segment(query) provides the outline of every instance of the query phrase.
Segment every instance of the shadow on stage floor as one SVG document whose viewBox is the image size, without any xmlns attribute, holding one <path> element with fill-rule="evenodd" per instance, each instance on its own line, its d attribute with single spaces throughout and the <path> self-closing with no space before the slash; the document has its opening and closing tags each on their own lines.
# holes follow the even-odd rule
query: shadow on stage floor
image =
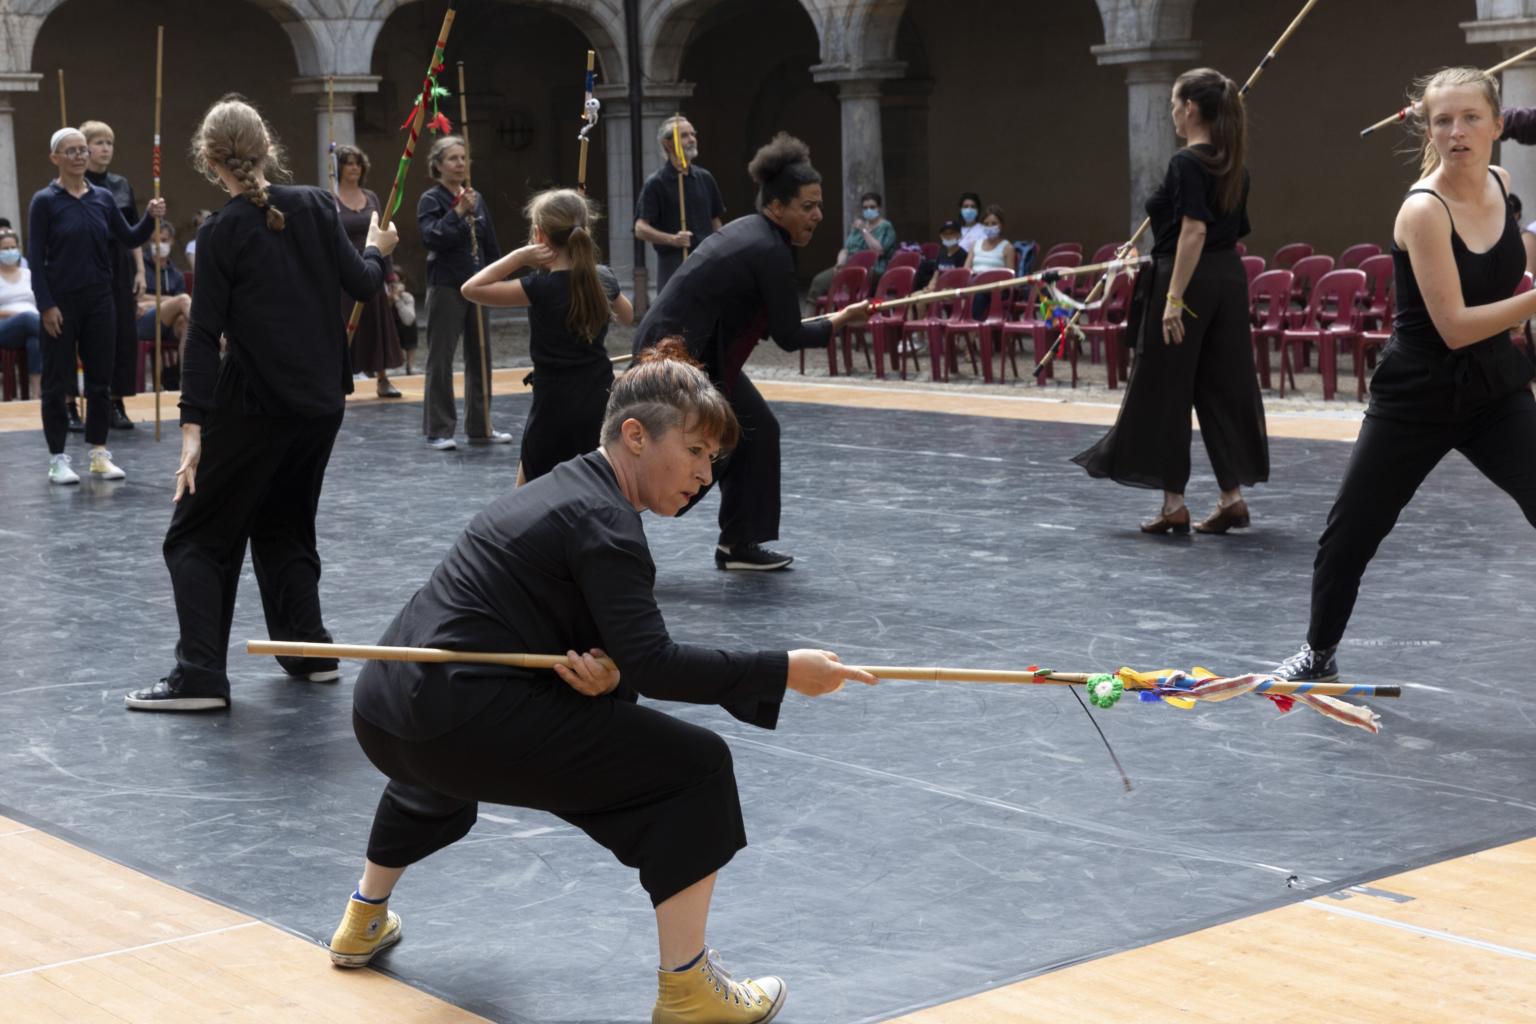
<svg viewBox="0 0 1536 1024">
<path fill-rule="evenodd" d="M 1406 683 L 1403 700 L 1374 702 L 1385 727 L 1378 738 L 1252 697 L 1192 711 L 1131 703 L 1095 713 L 1137 787 L 1127 794 L 1073 696 L 1056 688 L 892 682 L 813 701 L 790 694 L 778 732 L 754 731 L 713 708 L 668 707 L 730 738 L 752 843 L 721 875 L 709 937 L 738 976 L 774 972 L 790 982 L 785 1022 L 868 1022 L 1223 918 L 1231 918 L 1460 849 L 1536 834 L 1527 674 L 1535 657 L 1536 541 L 1514 505 L 1455 455 L 1433 475 L 1372 568 L 1341 663 L 1350 680 Z M 1340 442 L 1273 441 L 1274 482 L 1253 491 L 1254 528 L 1225 537 L 1141 537 L 1134 524 L 1156 508 L 1157 495 L 1090 480 L 1067 461 L 1103 428 L 785 403 L 783 541 L 794 569 L 769 576 L 725 575 L 711 566 L 715 500 L 679 522 L 648 520 L 662 606 L 678 639 L 734 648 L 824 646 L 855 662 L 1095 669 L 1201 665 L 1222 673 L 1264 667 L 1293 651 L 1305 629 L 1311 554 L 1350 449 Z M 357 750 L 348 718 L 355 662 L 337 685 L 288 682 L 272 661 L 231 652 L 234 709 L 207 717 L 126 713 L 121 694 L 166 674 L 176 629 L 161 552 L 178 447 L 143 430 L 111 439 L 128 481 L 50 489 L 40 433 L 0 435 L 0 808 L 303 935 L 327 939 L 354 884 L 382 779 Z M 654 920 L 634 873 L 558 818 L 488 805 L 469 838 L 408 872 L 394 900 L 406 935 L 381 968 L 498 1021 L 643 1021 L 654 996 Z M 373 642 L 472 515 L 514 481 L 516 446 L 429 452 L 419 440 L 419 405 L 349 410 L 329 472 L 319 517 L 327 622 L 340 642 Z M 254 580 L 246 569 L 233 640 L 265 636 Z M 1216 492 L 1197 441 L 1191 503 L 1203 512 Z M 497 400 L 504 429 L 527 410 L 522 397 Z"/>
</svg>

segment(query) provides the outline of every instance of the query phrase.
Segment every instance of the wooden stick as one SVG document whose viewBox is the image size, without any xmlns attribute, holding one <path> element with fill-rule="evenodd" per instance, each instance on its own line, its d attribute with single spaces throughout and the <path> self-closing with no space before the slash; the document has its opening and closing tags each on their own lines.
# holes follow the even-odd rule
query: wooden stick
<svg viewBox="0 0 1536 1024">
<path fill-rule="evenodd" d="M 569 664 L 566 656 L 519 653 L 482 653 L 460 652 L 442 649 L 247 640 L 247 654 L 297 657 L 447 663 L 491 664 L 522 668 L 546 669 Z M 1091 674 L 1044 671 L 1017 671 L 931 667 L 852 666 L 882 679 L 1023 684 L 1081 685 L 1087 683 Z M 1342 683 L 1276 683 L 1262 684 L 1257 692 L 1285 694 L 1302 692 L 1317 695 L 1398 697 L 1401 687 L 1393 685 L 1354 685 Z M 1149 684 L 1122 681 L 1126 689 L 1152 689 Z M 616 666 L 610 658 L 602 658 L 597 662 L 612 671 Z"/>
<path fill-rule="evenodd" d="M 491 384 L 484 312 L 480 304 L 474 304 L 481 360 L 486 439 L 495 435 L 490 420 L 491 401 Z M 467 99 L 465 89 L 464 60 L 457 61 L 460 94 L 461 134 L 464 143 L 466 166 L 465 188 L 470 188 L 472 168 L 467 116 Z M 467 219 L 470 229 L 473 268 L 479 270 L 477 218 L 472 210 Z"/>
<path fill-rule="evenodd" d="M 65 94 L 64 70 L 61 67 L 58 72 L 60 95 L 61 127 L 66 128 L 70 127 L 67 115 L 67 110 Z"/>
<path fill-rule="evenodd" d="M 1422 106 L 1421 102 L 1411 104 L 1365 129 L 1359 134 L 1363 137 L 1391 124 L 1404 121 Z M 1484 74 L 1493 75 L 1536 54 L 1536 46 L 1521 53 L 1486 70 Z"/>
<path fill-rule="evenodd" d="M 967 295 L 1013 288 L 1042 281 L 1054 281 L 1060 278 L 1076 276 L 1112 269 L 1130 268 L 1150 262 L 1150 257 L 1141 256 L 1133 259 L 1119 259 L 1072 268 L 1056 268 L 992 284 L 966 286 L 961 288 L 915 294 L 909 297 L 881 302 L 869 301 L 871 312 L 908 306 L 920 303 L 943 301 Z M 826 313 L 803 319 L 802 323 L 808 323 L 827 319 L 836 314 Z"/>
<path fill-rule="evenodd" d="M 1114 270 L 1107 270 L 1100 278 L 1088 295 L 1083 305 L 1074 311 L 1067 323 L 1058 342 L 1050 347 L 1031 375 L 1037 378 L 1047 370 L 1065 347 L 1066 340 L 1082 314 L 1103 292 L 1114 275 Z M 1128 242 L 1116 252 L 1116 259 L 1124 259 L 1126 254 L 1135 248 L 1137 242 L 1150 226 L 1150 216 L 1141 224 Z"/>
<path fill-rule="evenodd" d="M 423 84 L 423 89 L 410 130 L 399 170 L 381 214 L 381 223 L 386 227 L 391 220 L 403 182 L 404 168 L 412 159 L 425 118 L 426 109 L 431 103 L 432 76 L 442 60 L 443 53 L 455 16 L 455 0 L 450 0 Z M 356 331 L 365 305 L 360 301 L 355 303 L 347 326 L 347 340 L 349 347 Z"/>
<path fill-rule="evenodd" d="M 336 153 L 336 144 L 334 136 L 334 76 L 327 75 L 328 97 L 328 110 L 329 164 L 328 169 L 333 200 L 339 202 L 339 177 Z"/>
<path fill-rule="evenodd" d="M 157 217 L 153 247 L 156 277 L 155 288 L 154 350 L 155 440 L 160 443 L 162 436 L 161 394 L 162 390 L 161 370 L 163 357 L 161 348 L 163 283 L 162 260 L 159 247 L 164 221 Z M 158 26 L 157 31 L 157 45 L 153 173 L 154 199 L 159 200 L 161 192 L 161 123 L 164 26 Z"/>
<path fill-rule="evenodd" d="M 578 173 L 578 191 L 585 195 L 586 189 L 587 166 L 589 141 L 588 132 L 596 121 L 596 113 L 592 105 L 595 80 L 595 51 L 589 50 L 587 56 L 583 118 L 586 123 L 579 136 L 580 143 Z"/>
<path fill-rule="evenodd" d="M 684 176 L 688 167 L 687 158 L 680 141 L 679 126 L 681 115 L 678 111 L 674 116 L 673 125 L 674 145 L 679 160 L 682 165 L 677 174 L 680 212 L 680 232 L 687 232 Z M 685 242 L 683 249 L 683 259 L 685 262 L 689 255 L 689 245 Z"/>
<path fill-rule="evenodd" d="M 1245 95 L 1267 67 L 1302 21 L 1319 0 L 1309 0 L 1265 56 L 1240 90 L 1240 96 Z"/>
</svg>

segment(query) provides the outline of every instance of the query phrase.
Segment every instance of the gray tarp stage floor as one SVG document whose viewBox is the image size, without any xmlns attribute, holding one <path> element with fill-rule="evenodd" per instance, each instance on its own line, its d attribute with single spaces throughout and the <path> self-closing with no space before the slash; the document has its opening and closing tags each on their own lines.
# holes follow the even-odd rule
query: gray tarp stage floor
<svg viewBox="0 0 1536 1024">
<path fill-rule="evenodd" d="M 1128 795 L 1073 696 L 1055 688 L 894 682 L 813 700 L 790 694 L 777 732 L 753 730 L 711 707 L 667 708 L 730 739 L 752 844 L 721 873 L 709 936 L 736 974 L 778 973 L 789 981 L 784 1022 L 866 1022 L 1447 855 L 1536 834 L 1528 675 L 1536 654 L 1536 539 L 1514 504 L 1454 455 L 1431 478 L 1372 567 L 1341 661 L 1348 679 L 1405 682 L 1404 699 L 1374 702 L 1385 727 L 1378 738 L 1254 697 L 1191 711 L 1129 702 L 1095 713 L 1137 787 Z M 824 646 L 855 662 L 1084 669 L 1203 667 L 1225 673 L 1265 667 L 1294 650 L 1305 629 L 1311 556 L 1350 446 L 1274 439 L 1272 483 L 1253 490 L 1254 528 L 1225 537 L 1144 538 L 1134 530 L 1157 496 L 1089 479 L 1065 460 L 1100 435 L 1096 427 L 806 405 L 777 405 L 785 430 L 783 548 L 798 558 L 791 572 L 727 576 L 711 566 L 716 500 L 677 522 L 648 521 L 662 606 L 677 639 L 733 648 Z M 230 654 L 237 703 L 228 714 L 173 716 L 126 713 L 121 694 L 166 673 L 176 628 L 161 552 L 178 447 L 143 430 L 111 438 L 129 481 L 50 489 L 41 433 L 0 434 L 0 810 L 300 934 L 326 940 L 354 884 L 382 781 L 350 734 L 351 662 L 339 684 L 290 683 L 270 660 Z M 488 804 L 469 838 L 408 872 L 395 898 L 406 939 L 379 962 L 386 971 L 497 1021 L 643 1021 L 654 996 L 654 918 L 633 873 L 573 828 L 547 815 Z M 516 446 L 438 454 L 421 446 L 418 405 L 351 409 L 332 459 L 320 516 L 326 618 L 338 641 L 372 643 L 476 510 L 513 483 Z M 249 569 L 235 620 L 234 643 L 266 634 Z M 1203 512 L 1216 491 L 1197 438 L 1191 504 Z M 498 398 L 498 426 L 516 431 L 528 399 Z"/>
</svg>

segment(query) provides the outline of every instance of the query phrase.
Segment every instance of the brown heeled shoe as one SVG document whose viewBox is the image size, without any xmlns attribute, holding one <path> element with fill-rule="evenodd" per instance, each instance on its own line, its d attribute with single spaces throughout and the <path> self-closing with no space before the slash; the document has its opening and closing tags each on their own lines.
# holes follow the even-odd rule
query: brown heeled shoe
<svg viewBox="0 0 1536 1024">
<path fill-rule="evenodd" d="M 1156 519 L 1140 524 L 1140 530 L 1145 533 L 1154 534 L 1163 534 L 1171 530 L 1176 533 L 1187 534 L 1190 530 L 1190 516 L 1187 506 L 1182 506 L 1173 512 L 1161 511 Z"/>
<path fill-rule="evenodd" d="M 1209 518 L 1194 527 L 1196 531 L 1203 534 L 1223 534 L 1230 529 L 1249 527 L 1250 523 L 1250 514 L 1244 500 L 1240 499 L 1227 507 L 1218 507 Z"/>
</svg>

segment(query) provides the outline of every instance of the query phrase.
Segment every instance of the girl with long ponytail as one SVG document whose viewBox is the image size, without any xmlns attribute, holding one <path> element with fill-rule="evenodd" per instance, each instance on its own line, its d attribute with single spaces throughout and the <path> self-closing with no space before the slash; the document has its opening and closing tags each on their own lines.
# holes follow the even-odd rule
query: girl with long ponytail
<svg viewBox="0 0 1536 1024">
<path fill-rule="evenodd" d="M 596 450 L 614 374 L 605 343 L 609 323 L 615 319 L 628 326 L 634 313 L 611 270 L 599 263 L 600 254 L 592 233 L 598 215 L 591 201 L 572 189 L 555 189 L 534 194 L 523 212 L 531 226 L 529 243 L 471 277 L 461 288 L 464 298 L 486 306 L 529 307 L 533 398 L 523 435 L 517 486 L 546 474 L 558 464 Z M 524 266 L 537 271 L 510 281 L 505 279 Z"/>
<path fill-rule="evenodd" d="M 1097 445 L 1073 459 L 1093 476 L 1164 492 L 1161 512 L 1140 527 L 1145 533 L 1190 532 L 1191 522 L 1183 494 L 1190 475 L 1191 405 L 1199 418 L 1202 435 L 1221 492 L 1214 512 L 1195 531 L 1218 534 L 1249 525 L 1250 515 L 1240 488 L 1268 480 L 1269 460 L 1262 399 L 1254 371 L 1246 274 L 1235 246 L 1250 230 L 1247 216 L 1246 121 L 1237 83 L 1211 68 L 1184 72 L 1173 85 L 1171 114 L 1177 134 L 1189 143 L 1171 158 L 1165 178 L 1145 204 L 1154 236 L 1152 265 L 1142 269 L 1136 283 L 1126 338 L 1138 355 L 1116 425 Z"/>
</svg>

